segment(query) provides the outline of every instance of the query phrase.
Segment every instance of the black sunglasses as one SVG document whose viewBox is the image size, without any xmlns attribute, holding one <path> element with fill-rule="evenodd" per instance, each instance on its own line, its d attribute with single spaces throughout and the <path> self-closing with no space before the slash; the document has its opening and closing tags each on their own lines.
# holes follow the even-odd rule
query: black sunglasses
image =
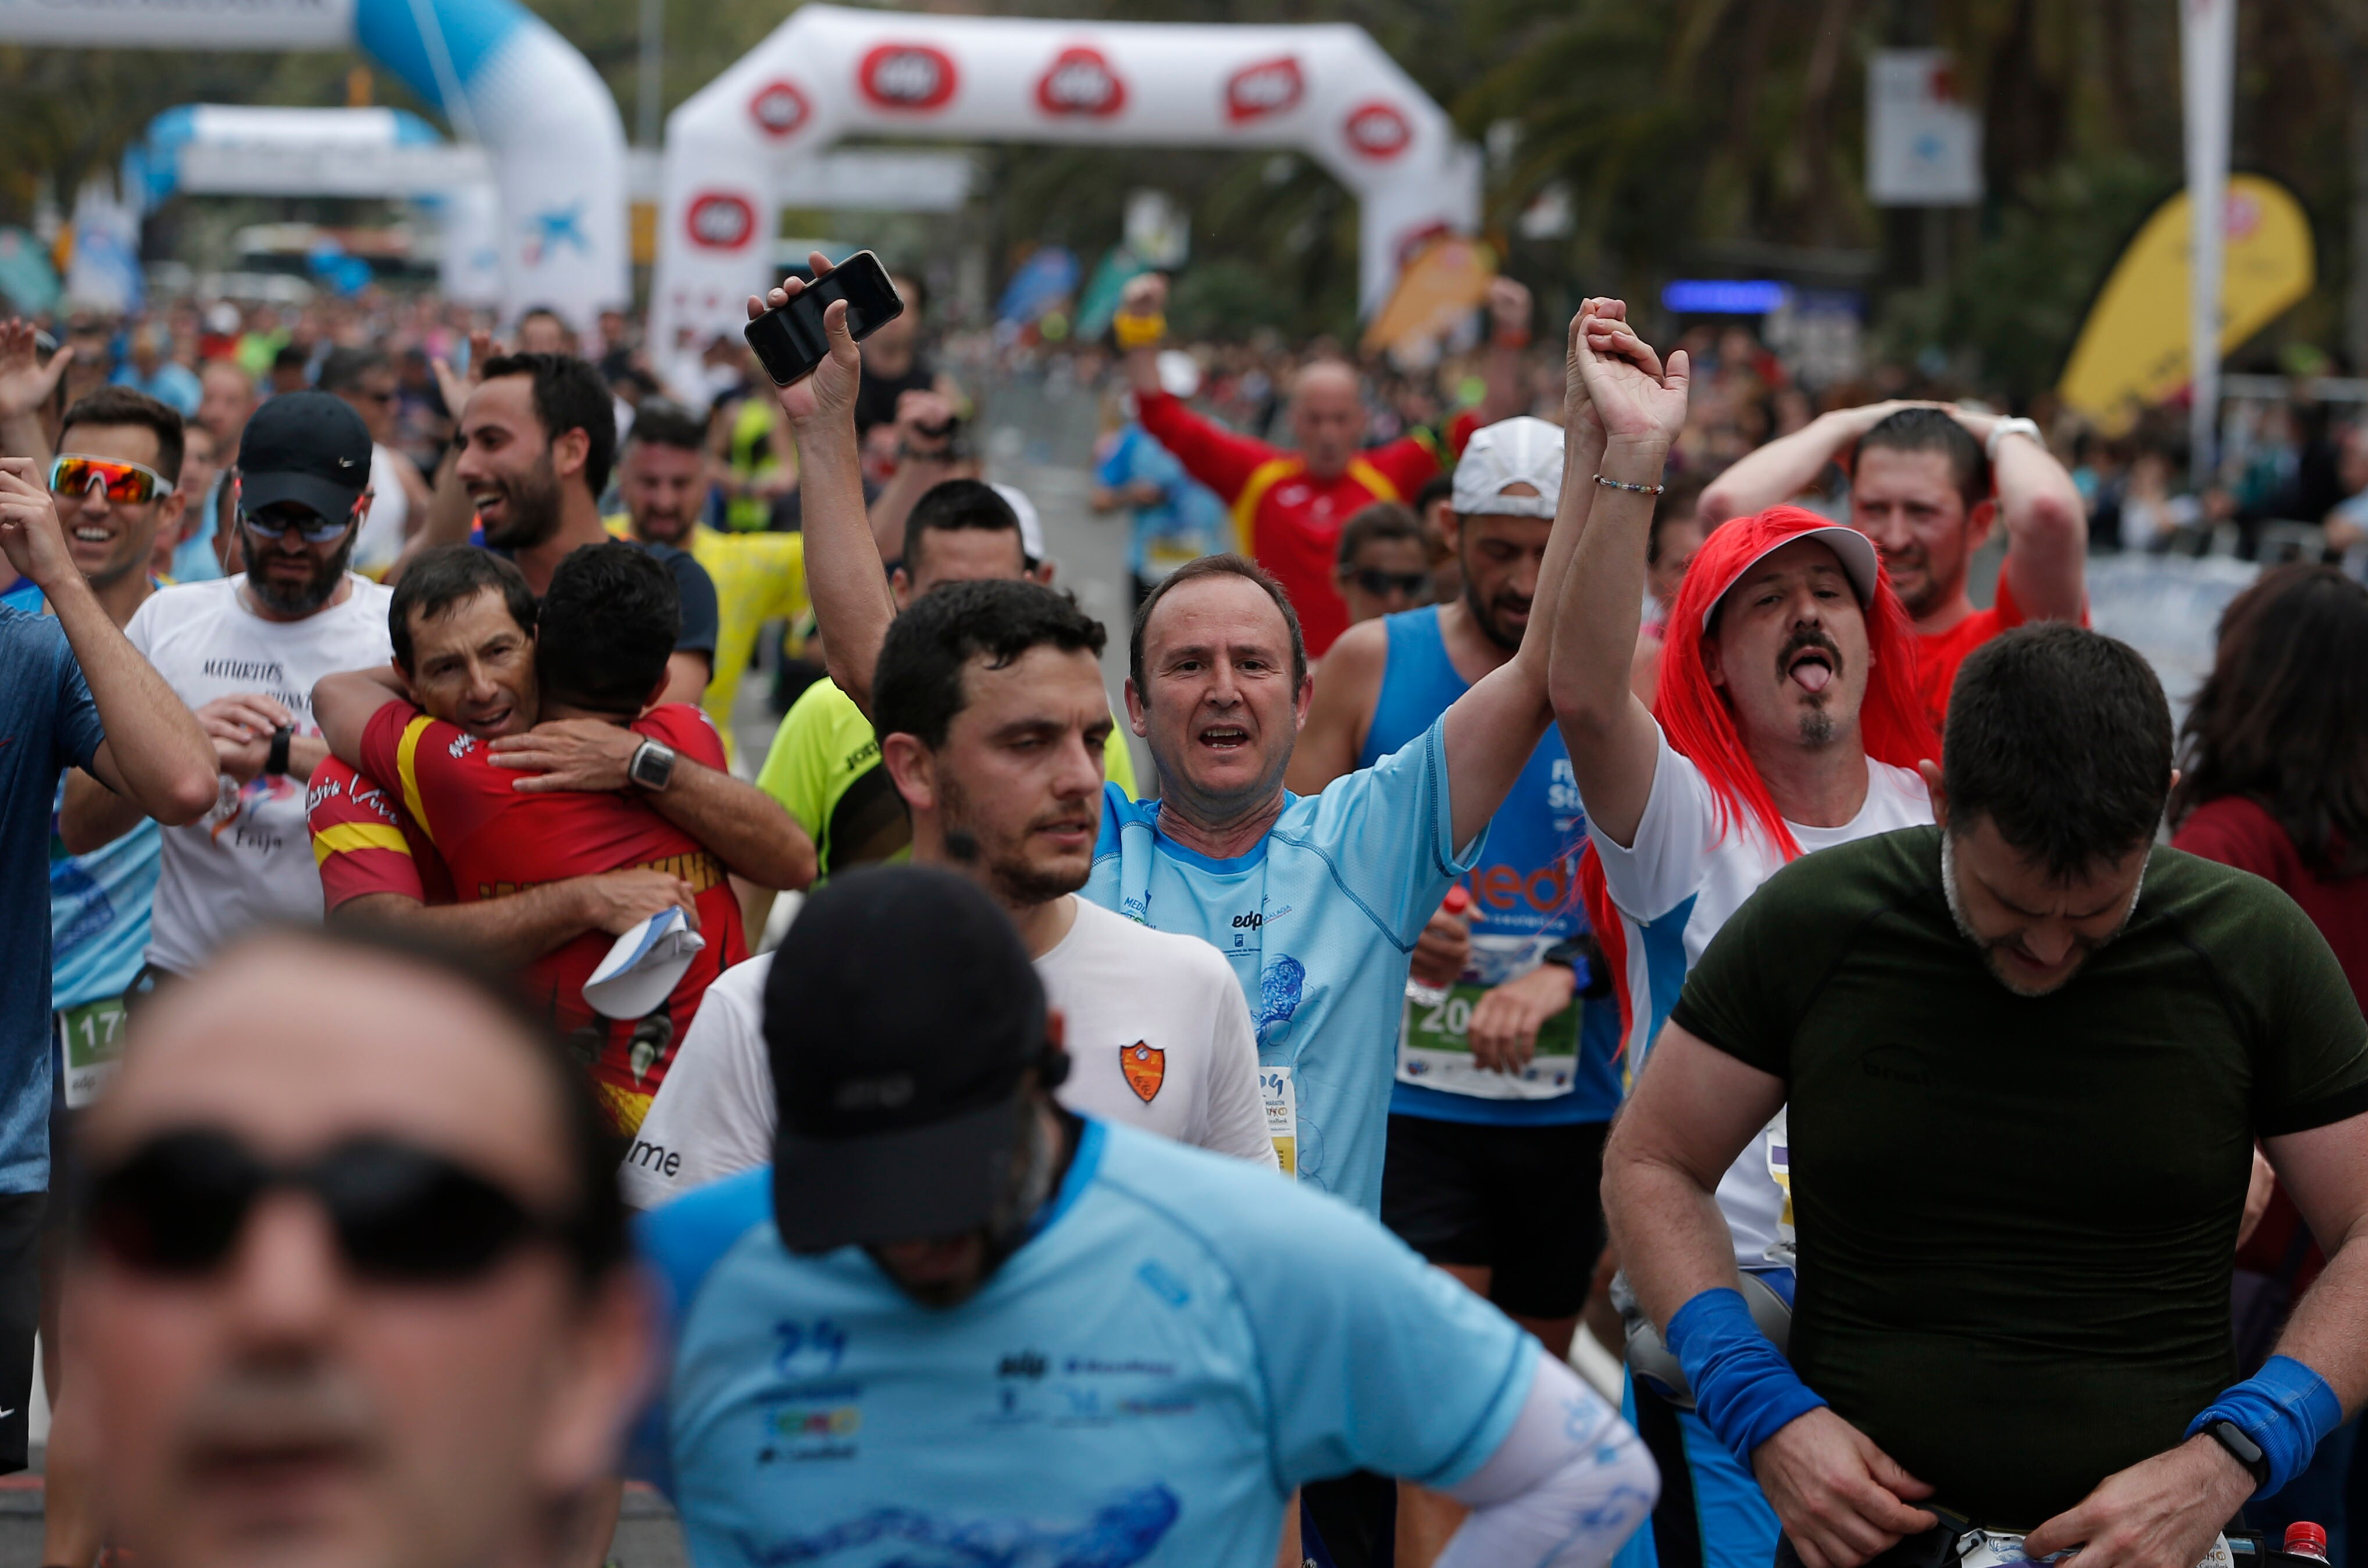
<svg viewBox="0 0 2368 1568">
<path fill-rule="evenodd" d="M 327 1210 L 345 1262 L 357 1276 L 387 1284 L 458 1285 L 484 1276 L 524 1244 L 540 1238 L 573 1244 L 575 1227 L 537 1214 L 497 1185 L 447 1158 L 393 1139 L 358 1136 L 300 1165 L 271 1165 L 226 1131 L 187 1128 L 156 1135 L 121 1160 L 88 1176 L 82 1193 L 82 1231 L 94 1244 L 125 1267 L 156 1276 L 198 1277 L 218 1269 L 232 1253 L 257 1200 L 274 1187 L 307 1191 Z"/>
<path fill-rule="evenodd" d="M 1426 593 L 1432 583 L 1428 573 L 1397 574 L 1369 568 L 1357 570 L 1350 574 L 1351 579 L 1364 593 L 1378 597 L 1395 594 L 1413 597 Z"/>
</svg>

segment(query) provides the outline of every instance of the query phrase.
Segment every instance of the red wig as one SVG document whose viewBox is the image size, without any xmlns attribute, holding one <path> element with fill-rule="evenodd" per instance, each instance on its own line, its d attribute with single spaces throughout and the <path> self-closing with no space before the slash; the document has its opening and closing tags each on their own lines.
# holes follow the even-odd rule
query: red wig
<svg viewBox="0 0 2368 1568">
<path fill-rule="evenodd" d="M 1751 562 L 1801 534 L 1838 525 L 1800 506 L 1780 506 L 1714 528 L 1690 563 L 1668 622 L 1654 712 L 1671 746 L 1699 767 L 1717 802 L 1719 831 L 1731 831 L 1746 815 L 1758 822 L 1788 861 L 1802 853 L 1743 744 L 1730 704 L 1710 679 L 1702 646 L 1707 612 Z M 1912 626 L 1886 577 L 1879 572 L 1864 619 L 1873 663 L 1859 717 L 1863 751 L 1876 761 L 1906 767 L 1940 756 L 1940 745 L 1918 691 L 1916 675 L 1919 649 Z"/>
</svg>

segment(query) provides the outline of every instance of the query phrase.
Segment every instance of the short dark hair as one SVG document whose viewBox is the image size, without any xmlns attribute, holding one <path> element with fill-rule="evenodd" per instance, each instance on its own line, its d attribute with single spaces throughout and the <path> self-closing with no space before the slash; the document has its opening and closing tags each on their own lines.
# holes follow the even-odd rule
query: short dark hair
<svg viewBox="0 0 2368 1568">
<path fill-rule="evenodd" d="M 310 361 L 309 350 L 299 345 L 291 343 L 283 346 L 274 353 L 271 364 L 273 369 L 308 368 Z"/>
<path fill-rule="evenodd" d="M 1656 502 L 1649 527 L 1647 548 L 1647 565 L 1658 564 L 1662 554 L 1664 531 L 1672 524 L 1695 522 L 1701 499 L 1709 483 L 1709 475 L 1699 469 L 1691 472 L 1674 476 L 1666 481 L 1663 493 Z"/>
<path fill-rule="evenodd" d="M 78 426 L 146 428 L 154 434 L 157 444 L 155 471 L 176 486 L 185 454 L 185 419 L 176 409 L 154 397 L 127 387 L 108 385 L 97 388 L 76 400 L 64 413 L 60 427 L 59 450 L 66 450 L 65 432 Z"/>
<path fill-rule="evenodd" d="M 2320 877 L 2338 878 L 2368 872 L 2368 589 L 2331 565 L 2294 563 L 2268 571 L 2229 604 L 2221 616 L 2215 664 L 2196 696 L 2180 731 L 2181 777 L 2171 804 L 2174 824 L 2205 802 L 2234 795 L 2252 799 L 2283 827 L 2306 867 Z"/>
<path fill-rule="evenodd" d="M 1337 546 L 1336 566 L 1343 572 L 1351 568 L 1358 553 L 1370 542 L 1380 540 L 1409 540 L 1422 545 L 1428 542 L 1417 513 L 1404 504 L 1389 501 L 1375 501 L 1355 512 L 1343 526 Z"/>
<path fill-rule="evenodd" d="M 1910 407 L 1895 412 L 1873 426 L 1859 441 L 1849 463 L 1854 478 L 1858 456 L 1871 449 L 1939 452 L 1948 458 L 1955 483 L 1968 515 L 1991 495 L 1991 465 L 1981 445 L 1950 413 L 1938 408 Z"/>
<path fill-rule="evenodd" d="M 1452 499 L 1453 489 L 1452 471 L 1436 473 L 1413 494 L 1410 504 L 1416 513 L 1422 514 L 1436 501 Z"/>
<path fill-rule="evenodd" d="M 971 659 L 984 655 L 992 668 L 1003 668 L 1033 648 L 1049 645 L 1064 652 L 1088 651 L 1098 659 L 1106 645 L 1106 631 L 1067 594 L 1028 581 L 997 579 L 947 584 L 918 599 L 892 621 L 877 660 L 873 680 L 873 720 L 877 734 L 911 733 L 933 750 L 943 745 L 951 722 L 967 704 L 962 674 Z"/>
<path fill-rule="evenodd" d="M 522 988 L 518 974 L 493 967 L 483 955 L 415 928 L 375 922 L 363 914 L 316 923 L 268 926 L 242 942 L 286 940 L 394 963 L 450 984 L 500 1017 L 532 1059 L 552 1101 L 574 1190 L 573 1208 L 564 1219 L 560 1239 L 575 1267 L 579 1287 L 588 1290 L 628 1263 L 632 1255 L 626 1215 L 616 1176 L 625 1147 L 601 1109 L 579 1058 Z"/>
<path fill-rule="evenodd" d="M 906 519 L 903 560 L 908 576 L 918 569 L 924 536 L 930 531 L 951 532 L 966 530 L 1009 531 L 1019 540 L 1022 562 L 1030 562 L 1017 514 L 1008 500 L 989 484 L 977 479 L 958 478 L 942 481 L 924 493 L 914 505 Z"/>
<path fill-rule="evenodd" d="M 2007 843 L 2060 881 L 2070 880 L 2148 841 L 2160 823 L 2171 781 L 2173 729 L 2160 682 L 2142 657 L 2126 643 L 2067 623 L 2047 622 L 2014 629 L 1985 643 L 1964 661 L 1949 701 L 1942 762 L 1952 834 L 1964 835 L 1987 815 Z"/>
<path fill-rule="evenodd" d="M 593 364 L 571 354 L 521 353 L 493 357 L 484 366 L 484 380 L 523 375 L 532 378 L 532 403 L 547 442 L 572 429 L 585 429 L 589 443 L 583 477 L 596 498 L 605 490 L 616 454 L 617 437 L 613 397 Z"/>
<path fill-rule="evenodd" d="M 1129 666 L 1131 678 L 1139 692 L 1148 693 L 1144 664 L 1146 626 L 1158 604 L 1169 591 L 1186 583 L 1218 576 L 1237 576 L 1255 584 L 1272 600 L 1283 617 L 1291 642 L 1293 693 L 1305 684 L 1307 659 L 1304 631 L 1298 615 L 1281 582 L 1258 563 L 1236 553 L 1222 553 L 1200 557 L 1182 565 L 1157 583 L 1138 606 L 1131 629 Z"/>
<path fill-rule="evenodd" d="M 365 376 L 381 369 L 392 369 L 393 362 L 382 350 L 373 346 L 335 347 L 323 360 L 316 380 L 317 389 L 334 393 L 357 390 Z"/>
<path fill-rule="evenodd" d="M 536 668 L 544 701 L 613 714 L 638 714 L 665 676 L 682 623 L 678 594 L 668 570 L 646 551 L 626 541 L 580 546 L 563 560 L 554 572 L 539 610 Z"/>
<path fill-rule="evenodd" d="M 708 430 L 706 420 L 681 403 L 662 398 L 647 398 L 639 404 L 626 438 L 629 444 L 645 443 L 700 452 L 705 451 Z"/>
<path fill-rule="evenodd" d="M 538 604 L 520 570 L 510 560 L 474 545 L 458 543 L 427 550 L 415 558 L 397 583 L 389 604 L 389 631 L 395 663 L 407 673 L 414 671 L 413 616 L 428 622 L 487 590 L 501 593 L 507 611 L 523 631 L 532 636 L 538 621 Z"/>
</svg>

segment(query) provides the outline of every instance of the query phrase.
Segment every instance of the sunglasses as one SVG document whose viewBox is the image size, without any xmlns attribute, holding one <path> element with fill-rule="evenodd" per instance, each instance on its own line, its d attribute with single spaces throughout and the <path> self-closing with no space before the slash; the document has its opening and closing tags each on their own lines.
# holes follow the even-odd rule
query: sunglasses
<svg viewBox="0 0 2368 1568">
<path fill-rule="evenodd" d="M 324 544 L 335 540 L 354 524 L 356 515 L 350 513 L 341 520 L 328 520 L 316 512 L 290 514 L 284 521 L 251 514 L 242 506 L 237 513 L 242 527 L 261 540 L 278 540 L 292 527 L 308 544 Z M 310 517 L 311 522 L 299 521 L 299 517 Z"/>
<path fill-rule="evenodd" d="M 138 505 L 173 494 L 176 485 L 154 470 L 140 463 L 72 455 L 57 456 L 51 467 L 49 483 L 53 494 L 79 497 L 87 495 L 94 487 L 101 489 L 108 501 L 122 505 Z"/>
<path fill-rule="evenodd" d="M 1426 573 L 1394 574 L 1377 569 L 1360 569 L 1350 573 L 1350 579 L 1366 594 L 1380 597 L 1395 595 L 1411 597 L 1427 593 L 1431 585 L 1431 577 Z"/>
<path fill-rule="evenodd" d="M 387 1137 L 350 1138 L 302 1165 L 273 1165 L 220 1130 L 187 1129 L 158 1135 L 86 1180 L 83 1194 L 83 1233 L 123 1267 L 151 1276 L 191 1278 L 215 1272 L 232 1254 L 257 1201 L 274 1188 L 292 1188 L 311 1194 L 327 1212 L 344 1261 L 356 1276 L 381 1284 L 452 1287 L 482 1278 L 529 1241 L 574 1239 L 575 1227 L 537 1214 L 500 1187 L 446 1157 Z"/>
</svg>

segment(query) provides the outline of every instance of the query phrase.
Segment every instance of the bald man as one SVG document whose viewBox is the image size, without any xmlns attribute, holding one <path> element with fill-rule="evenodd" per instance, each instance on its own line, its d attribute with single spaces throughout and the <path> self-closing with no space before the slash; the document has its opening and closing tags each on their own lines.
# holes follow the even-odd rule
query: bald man
<svg viewBox="0 0 2368 1568">
<path fill-rule="evenodd" d="M 87 1389 L 119 1540 L 147 1568 L 495 1568 L 551 1560 L 552 1526 L 566 1502 L 612 1469 L 649 1353 L 645 1297 L 629 1258 L 610 1149 L 581 1073 L 548 1028 L 489 984 L 420 952 L 317 928 L 250 937 L 155 1001 L 132 1027 L 138 1045 L 85 1129 L 87 1183 L 67 1286 L 79 1389 Z"/>
<path fill-rule="evenodd" d="M 1349 517 L 1374 501 L 1407 501 L 1441 468 L 1438 444 L 1426 431 L 1372 449 L 1363 448 L 1367 419 L 1357 371 L 1338 359 L 1317 359 L 1300 369 L 1291 388 L 1289 416 L 1295 449 L 1287 451 L 1225 430 L 1193 414 L 1161 388 L 1156 367 L 1167 298 L 1167 278 L 1148 273 L 1131 281 L 1122 304 L 1121 342 L 1142 426 L 1232 507 L 1239 547 L 1282 582 L 1301 619 L 1310 658 L 1319 657 L 1349 625 L 1348 612 L 1334 578 L 1340 529 Z"/>
</svg>

